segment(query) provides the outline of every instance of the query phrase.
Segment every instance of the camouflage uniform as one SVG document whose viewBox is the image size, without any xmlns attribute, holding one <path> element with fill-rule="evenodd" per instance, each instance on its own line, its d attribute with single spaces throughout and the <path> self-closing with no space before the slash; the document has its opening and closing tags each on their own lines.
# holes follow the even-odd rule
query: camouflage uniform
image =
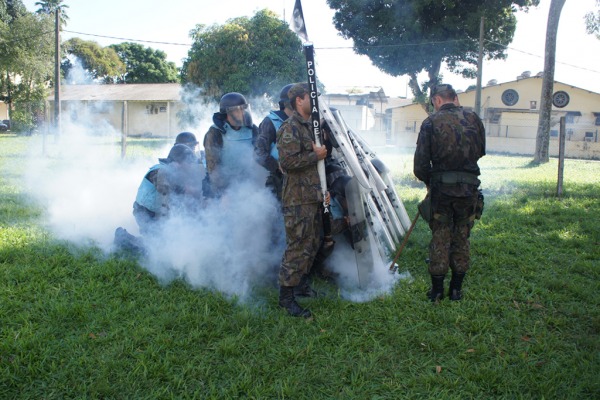
<svg viewBox="0 0 600 400">
<path fill-rule="evenodd" d="M 430 227 L 432 231 L 429 271 L 431 275 L 445 275 L 450 267 L 455 272 L 464 273 L 469 269 L 470 253 L 469 235 L 473 224 L 477 202 L 480 170 L 476 162 L 485 154 L 485 132 L 483 124 L 477 115 L 451 103 L 442 104 L 438 111 L 430 116 L 422 123 L 418 138 L 416 151 L 414 157 L 414 175 L 427 185 L 431 199 L 431 214 Z"/>
<path fill-rule="evenodd" d="M 280 268 L 279 277 L 280 286 L 292 287 L 298 285 L 303 275 L 307 274 L 319 249 L 322 226 L 322 207 L 323 197 L 317 167 L 317 156 L 312 147 L 315 138 L 311 128 L 311 121 L 304 120 L 295 110 L 293 115 L 285 121 L 277 133 L 277 144 L 280 165 L 284 172 L 284 177 L 282 193 L 282 201 L 287 245 Z"/>
</svg>

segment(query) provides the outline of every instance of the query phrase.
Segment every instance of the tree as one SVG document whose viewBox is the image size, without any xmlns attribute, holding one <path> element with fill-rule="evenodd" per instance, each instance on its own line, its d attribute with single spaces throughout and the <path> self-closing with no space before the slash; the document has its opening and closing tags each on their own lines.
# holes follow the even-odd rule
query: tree
<svg viewBox="0 0 600 400">
<path fill-rule="evenodd" d="M 13 20 L 28 13 L 26 8 L 21 0 L 14 0 L 12 1 L 4 1 L 0 2 L 0 21 L 9 24 Z"/>
<path fill-rule="evenodd" d="M 35 13 L 41 14 L 54 15 L 55 11 L 58 10 L 60 11 L 60 18 L 61 26 L 65 26 L 69 18 L 65 11 L 70 6 L 63 4 L 63 0 L 40 0 L 34 4 L 40 8 Z"/>
<path fill-rule="evenodd" d="M 41 113 L 47 93 L 47 87 L 52 71 L 52 63 L 53 45 L 52 41 L 53 23 L 52 18 L 47 15 L 38 15 L 28 12 L 20 0 L 13 0 L 12 2 L 0 2 L 0 100 L 5 101 L 8 105 L 13 128 L 29 129 L 33 126 L 34 116 Z"/>
<path fill-rule="evenodd" d="M 596 36 L 596 38 L 600 40 L 600 0 L 596 0 L 596 7 L 598 8 L 594 14 L 594 12 L 590 12 L 585 15 L 586 30 L 588 34 L 592 34 Z"/>
<path fill-rule="evenodd" d="M 119 44 L 107 46 L 115 51 L 125 66 L 125 72 L 122 76 L 118 78 L 118 83 L 158 83 L 177 82 L 179 78 L 177 69 L 175 63 L 167 61 L 165 52 L 148 48 L 136 43 L 127 42 Z"/>
<path fill-rule="evenodd" d="M 524 8 L 538 4 L 540 0 L 496 0 L 492 1 L 470 0 L 406 0 L 402 1 L 388 0 L 327 0 L 327 4 L 336 11 L 333 20 L 336 27 L 345 39 L 353 39 L 355 52 L 369 57 L 374 65 L 384 72 L 394 76 L 408 75 L 410 88 L 418 102 L 425 106 L 427 88 L 440 82 L 439 71 L 444 62 L 450 71 L 468 78 L 475 78 L 479 49 L 479 33 L 481 16 L 485 18 L 485 31 L 484 54 L 489 59 L 506 59 L 505 48 L 512 41 L 516 26 L 515 7 Z M 421 87 L 416 76 L 423 71 L 427 71 L 429 79 Z"/>
<path fill-rule="evenodd" d="M 306 79 L 305 61 L 300 40 L 289 28 L 288 24 L 278 19 L 272 11 L 260 10 L 250 19 L 243 17 L 228 20 L 224 25 L 198 25 L 190 33 L 193 43 L 187 57 L 184 61 L 181 73 L 183 81 L 193 83 L 202 88 L 205 94 L 218 99 L 225 93 L 235 91 L 251 96 L 261 96 L 279 92 L 282 87 L 291 82 L 302 81 Z"/>
<path fill-rule="evenodd" d="M 552 102 L 553 86 L 554 82 L 555 60 L 557 34 L 559 21 L 562 8 L 566 0 L 552 0 L 550 6 L 547 25 L 545 50 L 544 71 L 541 94 L 540 109 L 538 128 L 536 139 L 536 148 L 534 157 L 534 161 L 540 163 L 544 163 L 549 161 L 549 137 Z"/>
<path fill-rule="evenodd" d="M 68 55 L 76 57 L 80 60 L 82 66 L 92 79 L 105 83 L 113 83 L 117 81 L 119 77 L 125 74 L 126 69 L 125 65 L 120 59 L 118 55 L 114 49 L 108 47 L 104 48 L 94 41 L 86 41 L 79 38 L 72 38 L 63 43 L 63 48 Z M 61 68 L 66 76 L 73 67 L 73 62 L 68 58 L 61 63 Z"/>
</svg>

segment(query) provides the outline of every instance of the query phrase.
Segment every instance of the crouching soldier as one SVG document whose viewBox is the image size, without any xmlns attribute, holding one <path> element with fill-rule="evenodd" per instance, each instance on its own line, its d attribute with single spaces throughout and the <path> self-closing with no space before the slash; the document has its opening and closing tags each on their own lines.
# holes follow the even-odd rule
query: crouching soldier
<svg viewBox="0 0 600 400">
<path fill-rule="evenodd" d="M 170 215 L 172 208 L 189 212 L 197 211 L 202 203 L 201 175 L 197 171 L 198 161 L 192 150 L 188 146 L 181 144 L 175 144 L 166 159 L 159 159 L 159 163 L 151 167 L 144 177 L 138 189 L 136 199 L 133 205 L 133 214 L 139 227 L 140 233 L 145 236 L 155 234 L 160 221 Z"/>
</svg>

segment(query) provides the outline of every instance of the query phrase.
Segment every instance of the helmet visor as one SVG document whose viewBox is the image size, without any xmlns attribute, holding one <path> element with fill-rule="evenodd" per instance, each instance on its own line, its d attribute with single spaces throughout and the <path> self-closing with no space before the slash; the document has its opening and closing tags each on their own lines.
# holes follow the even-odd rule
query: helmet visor
<svg viewBox="0 0 600 400">
<path fill-rule="evenodd" d="M 241 105 L 231 106 L 226 108 L 227 120 L 232 127 L 237 128 L 244 126 L 248 126 L 252 125 L 252 120 L 250 114 L 250 108 L 249 104 L 243 104 Z"/>
</svg>

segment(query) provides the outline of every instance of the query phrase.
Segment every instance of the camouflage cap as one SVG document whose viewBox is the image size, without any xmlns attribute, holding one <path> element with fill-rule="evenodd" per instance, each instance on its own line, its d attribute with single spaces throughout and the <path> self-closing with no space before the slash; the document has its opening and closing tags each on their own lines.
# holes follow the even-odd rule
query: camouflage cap
<svg viewBox="0 0 600 400">
<path fill-rule="evenodd" d="M 288 93 L 288 97 L 290 101 L 296 98 L 297 97 L 302 97 L 304 94 L 309 93 L 309 88 L 308 83 L 304 82 L 300 82 L 302 83 L 296 83 L 289 89 Z"/>
<path fill-rule="evenodd" d="M 453 88 L 450 84 L 439 84 L 441 85 L 436 85 L 431 88 L 430 97 L 446 92 L 455 93 L 454 89 Z"/>
</svg>

